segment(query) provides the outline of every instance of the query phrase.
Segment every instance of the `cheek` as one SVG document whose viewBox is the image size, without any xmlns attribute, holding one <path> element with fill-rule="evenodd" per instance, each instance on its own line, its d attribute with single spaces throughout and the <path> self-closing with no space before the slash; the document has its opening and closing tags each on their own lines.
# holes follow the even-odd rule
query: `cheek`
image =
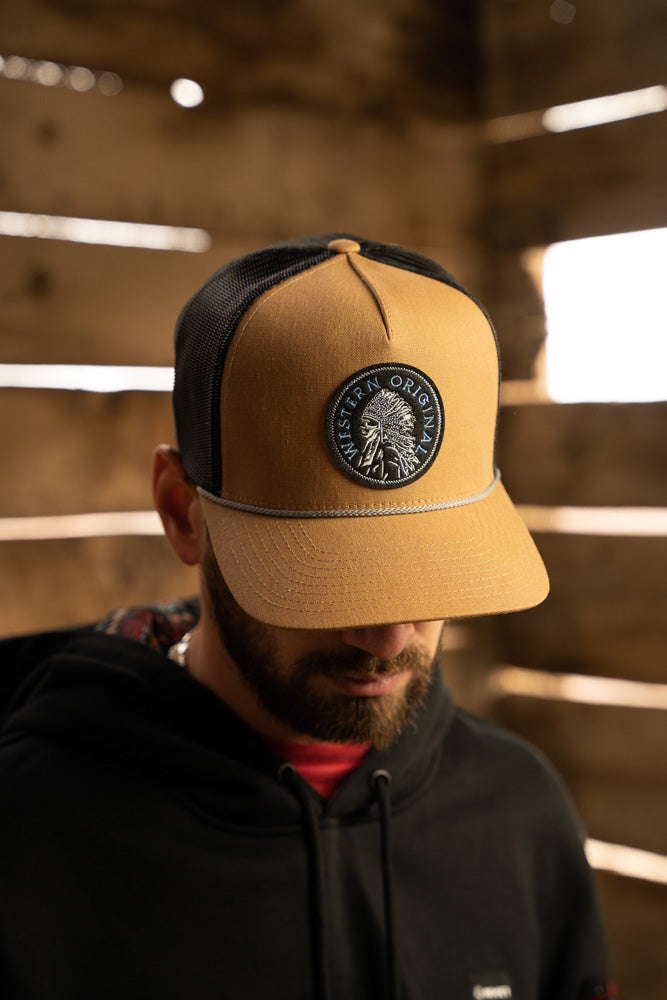
<svg viewBox="0 0 667 1000">
<path fill-rule="evenodd" d="M 277 629 L 272 629 L 274 646 L 277 656 L 277 660 L 280 665 L 288 667 L 305 657 L 326 650 L 331 650 L 331 638 L 326 633 L 313 631 L 296 631 Z"/>
</svg>

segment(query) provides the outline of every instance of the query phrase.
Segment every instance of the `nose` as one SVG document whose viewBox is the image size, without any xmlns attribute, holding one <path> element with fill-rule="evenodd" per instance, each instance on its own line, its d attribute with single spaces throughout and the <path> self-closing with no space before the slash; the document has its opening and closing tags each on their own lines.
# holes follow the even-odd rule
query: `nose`
<svg viewBox="0 0 667 1000">
<path fill-rule="evenodd" d="M 413 623 L 389 624 L 388 625 L 346 629 L 342 633 L 343 643 L 361 649 L 376 657 L 383 659 L 392 659 L 401 653 L 411 642 L 415 634 L 415 627 Z"/>
</svg>

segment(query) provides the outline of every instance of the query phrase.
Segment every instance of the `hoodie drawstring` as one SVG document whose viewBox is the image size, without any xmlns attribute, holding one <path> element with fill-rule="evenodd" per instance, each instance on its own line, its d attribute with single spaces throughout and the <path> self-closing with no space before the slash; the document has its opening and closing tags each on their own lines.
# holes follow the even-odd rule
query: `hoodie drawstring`
<svg viewBox="0 0 667 1000">
<path fill-rule="evenodd" d="M 387 1000 L 399 1000 L 400 991 L 395 934 L 392 855 L 390 834 L 391 802 L 389 789 L 392 779 L 391 773 L 383 769 L 374 771 L 371 777 L 371 785 L 377 795 L 380 813 L 380 830 L 382 877 L 384 908 L 386 960 Z"/>
<path fill-rule="evenodd" d="M 330 1000 L 328 969 L 326 911 L 324 892 L 324 877 L 322 853 L 318 818 L 312 796 L 292 764 L 284 763 L 280 768 L 278 774 L 280 781 L 292 790 L 300 802 L 311 869 L 309 884 L 313 962 L 314 987 L 316 1000 Z"/>
<path fill-rule="evenodd" d="M 330 987 L 328 971 L 326 903 L 324 889 L 324 870 L 319 820 L 314 801 L 309 789 L 292 764 L 287 762 L 281 765 L 278 774 L 279 780 L 294 793 L 300 803 L 311 872 L 309 883 L 313 963 L 314 988 L 316 1000 L 330 1000 Z M 390 828 L 391 802 L 389 789 L 392 779 L 391 773 L 381 768 L 371 774 L 370 783 L 378 801 L 380 821 L 380 849 L 384 914 L 386 978 L 386 1000 L 400 1000 L 400 988 L 396 949 Z"/>
</svg>

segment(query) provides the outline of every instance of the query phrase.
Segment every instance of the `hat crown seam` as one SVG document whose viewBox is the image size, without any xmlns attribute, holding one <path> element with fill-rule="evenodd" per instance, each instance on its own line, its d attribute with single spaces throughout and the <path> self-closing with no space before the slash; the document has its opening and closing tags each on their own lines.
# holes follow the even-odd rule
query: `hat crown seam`
<svg viewBox="0 0 667 1000">
<path fill-rule="evenodd" d="M 385 329 L 387 340 L 391 342 L 393 338 L 393 330 L 388 308 L 385 303 L 380 294 L 369 277 L 360 266 L 358 260 L 358 255 L 347 254 L 347 258 L 351 266 L 358 277 L 370 293 L 381 315 Z"/>
</svg>

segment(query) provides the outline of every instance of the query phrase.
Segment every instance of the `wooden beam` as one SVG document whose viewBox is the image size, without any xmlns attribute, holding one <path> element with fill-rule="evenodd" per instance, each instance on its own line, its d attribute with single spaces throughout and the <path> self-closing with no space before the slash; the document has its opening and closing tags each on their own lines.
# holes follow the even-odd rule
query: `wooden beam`
<svg viewBox="0 0 667 1000">
<path fill-rule="evenodd" d="M 614 977 L 617 982 L 619 997 L 651 998 L 662 1000 L 663 984 L 667 982 L 667 951 L 664 947 L 664 916 L 667 903 L 667 887 L 599 872 L 597 879 L 608 929 Z"/>
<path fill-rule="evenodd" d="M 664 182 L 667 157 L 667 111 L 630 120 L 557 134 L 546 135 L 487 147 L 487 176 L 486 235 L 492 247 L 500 249 L 542 246 L 565 240 L 667 226 L 667 189 Z"/>
<path fill-rule="evenodd" d="M 199 254 L 79 244 L 52 240 L 0 236 L 0 290 L 4 305 L 0 321 L 0 336 L 2 340 L 2 363 L 172 365 L 173 361 L 173 330 L 181 307 L 206 278 L 229 259 L 252 248 L 250 242 L 215 243 L 209 251 Z"/>
<path fill-rule="evenodd" d="M 585 5 L 537 3 L 532 0 L 486 0 L 481 9 L 482 56 L 485 73 L 485 105 L 488 116 L 501 116 L 649 86 L 665 82 L 667 31 L 667 10 L 662 0 L 588 0 Z M 551 15 L 559 16 L 558 5 L 567 20 L 559 22 Z"/>
<path fill-rule="evenodd" d="M 437 116 L 470 114 L 474 108 L 476 85 L 475 7 L 467 4 L 434 4 L 424 0 L 369 0 L 361 6 L 354 0 L 340 0 L 335 4 L 314 4 L 306 0 L 295 0 L 288 4 L 268 4 L 259 0 L 246 0 L 241 4 L 217 4 L 202 0 L 155 4 L 147 0 L 76 5 L 62 0 L 22 0 L 21 5 L 6 5 L 0 18 L 4 52 L 119 73 L 130 85 L 139 82 L 167 90 L 174 77 L 192 77 L 204 86 L 208 105 L 224 111 L 253 103 L 279 102 L 327 111 L 359 111 L 392 119 L 414 112 L 414 108 Z"/>
<path fill-rule="evenodd" d="M 667 403 L 627 404 L 541 404 L 502 408 L 499 426 L 497 460 L 510 495 L 517 503 L 574 506 L 662 506 L 667 504 L 667 469 L 663 460 L 665 422 L 667 418 Z"/>
<path fill-rule="evenodd" d="M 667 597 L 664 567 L 667 556 L 667 539 L 572 536 L 561 534 L 536 535 L 536 541 L 545 561 L 551 582 L 551 591 L 545 602 L 535 609 L 495 617 L 485 622 L 485 629 L 499 661 L 537 669 L 664 682 L 664 664 L 667 660 L 667 622 L 664 613 Z"/>
<path fill-rule="evenodd" d="M 146 603 L 192 595 L 197 589 L 196 571 L 181 564 L 164 538 L 121 538 L 108 538 L 0 543 L 0 557 L 6 570 L 0 577 L 0 635 L 11 635 L 97 621 L 114 607 Z"/>
<path fill-rule="evenodd" d="M 254 106 L 242 111 L 227 110 L 190 115 L 164 95 L 141 87 L 113 98 L 0 81 L 0 114 L 3 120 L 3 141 L 13 154 L 3 165 L 3 207 L 9 210 L 151 223 L 201 227 L 223 242 L 262 242 L 312 232 L 345 230 L 410 245 L 472 244 L 476 212 L 476 168 L 479 140 L 474 126 L 452 126 L 418 116 L 400 126 L 349 116 L 326 116 L 278 106 Z"/>
<path fill-rule="evenodd" d="M 0 423 L 12 433 L 3 435 L 1 460 L 6 483 L 11 483 L 11 489 L 1 490 L 0 517 L 70 514 L 93 511 L 149 510 L 152 506 L 150 479 L 152 448 L 161 441 L 174 442 L 170 395 L 166 393 L 93 393 L 52 390 L 0 390 Z"/>
<path fill-rule="evenodd" d="M 543 252 L 537 251 L 522 253 L 514 249 L 506 251 L 488 246 L 482 256 L 480 282 L 478 294 L 489 310 L 497 333 L 501 355 L 503 379 L 508 380 L 528 380 L 534 377 L 538 357 L 546 336 L 542 282 Z"/>
</svg>

